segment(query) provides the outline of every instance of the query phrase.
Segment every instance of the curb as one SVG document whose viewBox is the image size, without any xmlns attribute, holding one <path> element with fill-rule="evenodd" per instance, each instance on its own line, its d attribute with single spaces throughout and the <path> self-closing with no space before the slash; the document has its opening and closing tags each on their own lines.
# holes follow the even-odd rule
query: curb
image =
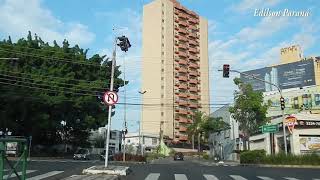
<svg viewBox="0 0 320 180">
<path fill-rule="evenodd" d="M 305 168 L 305 169 L 307 168 L 320 169 L 320 166 L 306 165 L 280 165 L 264 164 L 238 164 L 241 166 L 248 166 L 253 167 L 251 166 L 260 167 L 271 167 L 286 168 Z"/>
<path fill-rule="evenodd" d="M 102 174 L 124 176 L 128 175 L 131 171 L 132 170 L 128 167 L 122 166 L 114 166 L 114 169 L 104 169 L 104 166 L 96 167 L 98 166 L 92 166 L 92 167 L 85 169 L 81 172 L 84 174 L 91 175 L 95 175 Z"/>
</svg>

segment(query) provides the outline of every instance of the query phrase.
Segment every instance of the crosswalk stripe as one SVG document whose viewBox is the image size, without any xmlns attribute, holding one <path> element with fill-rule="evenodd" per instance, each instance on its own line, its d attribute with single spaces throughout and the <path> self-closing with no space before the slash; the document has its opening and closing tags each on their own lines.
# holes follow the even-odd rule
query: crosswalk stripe
<svg viewBox="0 0 320 180">
<path fill-rule="evenodd" d="M 50 172 L 36 176 L 32 177 L 33 178 L 28 178 L 28 180 L 39 180 L 44 179 L 55 175 L 65 172 L 63 171 L 52 171 Z"/>
<path fill-rule="evenodd" d="M 248 179 L 241 177 L 243 176 L 235 175 L 231 175 L 229 176 L 235 180 L 246 180 Z"/>
<path fill-rule="evenodd" d="M 256 176 L 259 178 L 263 180 L 275 180 L 273 179 L 268 177 L 262 176 Z"/>
<path fill-rule="evenodd" d="M 207 174 L 202 175 L 207 179 L 205 180 L 219 180 L 216 176 Z"/>
<path fill-rule="evenodd" d="M 188 180 L 185 174 L 175 174 L 175 180 Z"/>
<path fill-rule="evenodd" d="M 144 179 L 147 180 L 158 180 L 158 179 L 160 175 L 160 173 L 151 173 Z"/>
<path fill-rule="evenodd" d="M 36 171 L 38 170 L 26 170 L 26 174 L 31 173 Z M 13 177 L 11 178 L 16 177 L 16 174 L 13 173 L 10 177 Z M 7 179 L 8 177 L 8 175 L 5 175 L 4 174 L 3 179 Z M 22 172 L 20 172 L 16 173 L 20 176 L 22 175 Z"/>
<path fill-rule="evenodd" d="M 283 177 L 284 179 L 291 180 L 298 180 L 300 179 L 289 177 Z"/>
</svg>

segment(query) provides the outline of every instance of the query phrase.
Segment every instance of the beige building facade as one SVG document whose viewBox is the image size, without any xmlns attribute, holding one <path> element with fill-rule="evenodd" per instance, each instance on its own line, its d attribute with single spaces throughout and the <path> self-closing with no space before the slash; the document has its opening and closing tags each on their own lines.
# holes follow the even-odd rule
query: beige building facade
<svg viewBox="0 0 320 180">
<path fill-rule="evenodd" d="M 177 142 L 187 141 L 187 125 L 192 123 L 192 116 L 194 111 L 199 110 L 209 115 L 209 82 L 208 49 L 208 22 L 204 18 L 200 17 L 195 13 L 187 9 L 174 0 L 155 0 L 143 7 L 143 31 L 142 64 L 142 91 L 146 91 L 143 95 L 143 104 L 141 124 L 141 133 L 156 134 L 162 135 Z"/>
</svg>

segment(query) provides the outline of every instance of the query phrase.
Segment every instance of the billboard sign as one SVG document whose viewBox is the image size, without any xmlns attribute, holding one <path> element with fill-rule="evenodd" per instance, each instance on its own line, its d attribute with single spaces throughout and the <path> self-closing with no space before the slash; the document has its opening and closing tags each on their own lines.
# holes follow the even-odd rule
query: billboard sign
<svg viewBox="0 0 320 180">
<path fill-rule="evenodd" d="M 245 73 L 256 77 L 272 83 L 278 85 L 282 89 L 286 89 L 306 86 L 310 86 L 315 85 L 315 81 L 314 64 L 313 60 L 303 60 L 305 61 L 300 61 L 292 63 L 284 64 L 272 67 L 267 67 L 250 71 L 246 71 Z M 251 84 L 254 90 L 263 92 L 274 91 L 278 89 L 271 85 L 254 79 L 244 75 L 239 76 L 243 82 Z"/>
<path fill-rule="evenodd" d="M 320 137 L 300 137 L 299 141 L 300 143 L 300 150 L 303 151 L 320 151 Z"/>
</svg>

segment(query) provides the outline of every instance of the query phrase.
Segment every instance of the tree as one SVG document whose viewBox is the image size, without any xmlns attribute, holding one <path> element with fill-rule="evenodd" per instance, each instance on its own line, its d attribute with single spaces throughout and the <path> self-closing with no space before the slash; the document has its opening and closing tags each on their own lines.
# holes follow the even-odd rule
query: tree
<svg viewBox="0 0 320 180">
<path fill-rule="evenodd" d="M 224 122 L 222 117 L 208 117 L 204 123 L 202 123 L 202 127 L 201 127 L 203 131 L 206 135 L 207 136 L 211 133 L 219 132 L 230 129 L 230 125 L 228 123 Z"/>
<path fill-rule="evenodd" d="M 260 126 L 264 125 L 268 122 L 268 118 L 266 116 L 268 108 L 270 104 L 264 104 L 262 92 L 254 91 L 251 85 L 243 83 L 239 78 L 235 78 L 234 83 L 238 86 L 240 93 L 235 95 L 235 99 L 234 106 L 230 107 L 229 111 L 234 119 L 239 122 L 239 129 L 243 132 L 244 136 L 244 140 L 247 141 L 252 134 L 257 132 Z"/>
<path fill-rule="evenodd" d="M 192 138 L 191 140 L 192 142 L 193 148 L 194 146 L 194 137 L 197 136 L 198 136 L 198 150 L 200 150 L 200 137 L 202 130 L 202 123 L 205 119 L 206 117 L 203 112 L 199 111 L 195 111 L 193 115 L 190 117 L 193 121 L 193 123 L 188 126 L 187 129 L 189 139 Z"/>
<path fill-rule="evenodd" d="M 68 139 L 72 144 L 77 146 L 88 145 L 89 129 L 95 129 L 106 124 L 106 117 L 108 110 L 97 97 L 102 95 L 109 88 L 111 71 L 111 61 L 102 56 L 96 54 L 91 57 L 87 57 L 87 50 L 82 49 L 77 45 L 71 48 L 68 41 L 64 40 L 61 48 L 55 40 L 52 46 L 47 43 L 43 42 L 39 35 L 33 38 L 30 31 L 26 39 L 21 38 L 14 44 L 11 39 L 0 41 L 0 57 L 10 59 L 0 59 L 0 117 L 1 119 L 0 128 L 8 128 L 12 131 L 14 135 L 27 136 L 33 136 L 33 143 L 37 144 L 50 145 L 62 142 L 60 121 L 66 121 L 65 130 L 69 136 Z M 121 74 L 118 65 L 115 69 L 115 91 L 124 84 L 123 80 L 119 78 Z"/>
</svg>

